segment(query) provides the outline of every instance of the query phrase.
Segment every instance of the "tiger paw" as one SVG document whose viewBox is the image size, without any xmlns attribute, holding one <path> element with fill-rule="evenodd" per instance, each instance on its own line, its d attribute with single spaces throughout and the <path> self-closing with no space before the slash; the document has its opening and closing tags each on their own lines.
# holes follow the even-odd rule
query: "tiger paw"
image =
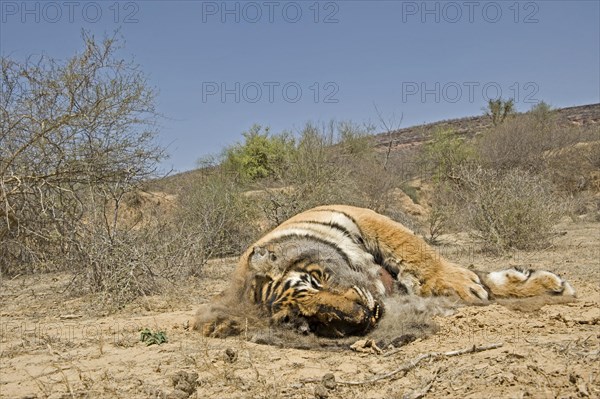
<svg viewBox="0 0 600 399">
<path fill-rule="evenodd" d="M 486 286 L 490 289 L 494 296 L 499 298 L 514 297 L 529 297 L 545 295 L 571 297 L 576 297 L 575 289 L 567 282 L 554 273 L 542 270 L 537 271 L 533 270 L 517 268 L 512 268 L 483 274 L 483 279 Z"/>
<path fill-rule="evenodd" d="M 238 335 L 241 331 L 241 329 L 238 322 L 234 320 L 227 318 L 220 317 L 215 320 L 211 322 L 204 323 L 200 326 L 195 326 L 195 329 L 201 329 L 203 335 L 207 337 L 216 338 L 223 338 L 234 335 Z"/>
<path fill-rule="evenodd" d="M 430 279 L 423 288 L 424 294 L 445 295 L 456 295 L 466 302 L 479 303 L 489 300 L 489 294 L 487 290 L 477 274 L 467 269 L 457 266 L 447 266 L 443 273 L 440 273 L 438 278 Z"/>
</svg>

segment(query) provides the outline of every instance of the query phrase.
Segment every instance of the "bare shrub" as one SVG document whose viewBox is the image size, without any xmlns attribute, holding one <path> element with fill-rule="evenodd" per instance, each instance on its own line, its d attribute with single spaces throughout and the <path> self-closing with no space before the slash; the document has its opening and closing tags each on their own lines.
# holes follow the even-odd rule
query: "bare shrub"
<svg viewBox="0 0 600 399">
<path fill-rule="evenodd" d="M 349 125 L 344 125 L 345 132 L 344 136 L 352 143 L 338 142 L 336 135 L 336 129 L 340 126 L 332 122 L 328 125 L 320 128 L 310 123 L 305 126 L 301 133 L 294 150 L 289 153 L 286 171 L 280 178 L 280 187 L 271 188 L 263 187 L 268 197 L 262 206 L 265 213 L 272 226 L 277 225 L 298 213 L 318 205 L 337 203 L 353 203 L 356 196 L 356 190 L 349 190 L 349 177 L 351 173 L 349 158 L 359 156 L 354 151 L 367 151 L 356 143 L 365 139 L 357 133 L 351 133 Z"/>
<path fill-rule="evenodd" d="M 115 310 L 138 297 L 157 293 L 167 284 L 172 284 L 180 277 L 189 273 L 189 268 L 196 258 L 196 253 L 189 251 L 190 234 L 179 225 L 173 223 L 174 199 L 167 199 L 163 195 L 141 192 L 131 192 L 118 203 L 114 203 L 106 208 L 94 205 L 93 199 L 89 200 L 90 207 L 83 222 L 79 225 L 76 257 L 73 265 L 68 270 L 73 273 L 73 280 L 69 288 L 72 293 L 94 293 L 99 295 L 99 304 L 109 310 Z M 117 219 L 116 229 L 106 229 L 107 214 Z"/>
<path fill-rule="evenodd" d="M 350 175 L 351 187 L 353 187 L 358 197 L 355 201 L 357 205 L 375 210 L 377 212 L 386 214 L 394 204 L 395 195 L 393 189 L 399 186 L 402 183 L 400 177 L 390 165 L 386 165 L 382 154 L 372 154 L 369 156 L 355 161 L 351 164 L 352 170 Z"/>
<path fill-rule="evenodd" d="M 340 203 L 350 204 L 369 208 L 384 214 L 390 211 L 393 206 L 395 197 L 393 190 L 401 184 L 403 175 L 397 169 L 401 161 L 391 158 L 388 152 L 384 153 L 376 151 L 373 140 L 369 134 L 374 130 L 372 126 L 361 126 L 347 122 L 340 125 L 336 157 L 335 161 L 337 169 L 345 173 L 346 180 Z"/>
<path fill-rule="evenodd" d="M 475 238 L 482 240 L 491 250 L 500 251 L 511 249 L 538 249 L 548 245 L 549 240 L 554 234 L 552 228 L 560 216 L 567 212 L 561 201 L 553 192 L 551 183 L 541 177 L 516 169 L 501 171 L 478 167 L 474 168 L 462 168 L 460 175 L 461 185 L 457 194 L 462 201 L 466 225 L 471 229 Z"/>
<path fill-rule="evenodd" d="M 427 220 L 427 224 L 426 239 L 430 244 L 434 245 L 438 244 L 440 236 L 453 227 L 452 221 L 457 214 L 455 196 L 452 191 L 452 187 L 450 183 L 444 182 L 440 182 L 435 184 L 430 202 L 430 211 Z"/>
<path fill-rule="evenodd" d="M 546 104 L 542 103 L 526 114 L 518 116 L 484 133 L 478 140 L 476 145 L 480 161 L 485 167 L 505 170 L 517 168 L 545 176 L 561 191 L 572 194 L 587 190 L 596 190 L 600 180 L 597 172 L 600 167 L 600 131 L 594 126 L 559 125 L 553 111 Z"/>
<path fill-rule="evenodd" d="M 147 295 L 157 292 L 160 286 L 160 278 L 164 270 L 169 267 L 165 247 L 168 246 L 167 241 L 163 239 L 165 235 L 164 229 L 160 230 L 150 228 L 118 234 L 110 237 L 103 228 L 88 230 L 80 244 L 80 262 L 84 267 L 75 270 L 75 275 L 71 288 L 74 292 L 84 292 L 101 293 L 101 303 L 115 307 L 119 307 L 140 296 Z"/>
<path fill-rule="evenodd" d="M 547 168 L 546 156 L 548 152 L 576 144 L 582 142 L 599 140 L 597 128 L 594 135 L 593 129 L 582 128 L 575 126 L 562 126 L 557 123 L 554 113 L 545 106 L 535 107 L 529 112 L 506 121 L 506 122 L 487 131 L 480 137 L 476 144 L 477 151 L 482 162 L 488 167 L 500 169 L 519 168 L 538 173 Z"/>
<path fill-rule="evenodd" d="M 489 167 L 504 169 L 519 167 L 534 171 L 540 171 L 542 167 L 541 159 L 543 152 L 553 147 L 553 132 L 547 127 L 541 128 L 531 117 L 519 117 L 506 122 L 485 133 L 478 142 L 478 151 L 484 164 Z"/>
<path fill-rule="evenodd" d="M 257 238 L 258 229 L 255 224 L 258 209 L 246 195 L 232 177 L 217 167 L 198 173 L 171 203 L 152 206 L 141 192 L 127 195 L 120 203 L 113 203 L 111 212 L 105 212 L 103 207 L 94 206 L 95 212 L 89 212 L 85 223 L 79 231 L 81 239 L 78 243 L 78 267 L 73 270 L 75 276 L 70 288 L 76 292 L 90 292 L 99 294 L 101 303 L 108 305 L 110 309 L 118 308 L 138 297 L 158 292 L 167 284 L 173 284 L 190 275 L 198 275 L 209 259 L 239 254 L 250 242 Z M 106 228 L 107 215 L 114 216 L 118 222 L 116 230 Z"/>
<path fill-rule="evenodd" d="M 206 170 L 186 188 L 182 192 L 179 199 L 179 208 L 175 216 L 175 223 L 181 230 L 181 236 L 184 241 L 185 252 L 182 257 L 189 262 L 192 274 L 197 274 L 210 258 L 236 255 L 243 251 L 249 243 L 256 239 L 259 232 L 259 228 L 256 223 L 258 216 L 258 207 L 254 205 L 252 199 L 244 194 L 241 187 L 231 175 L 223 172 L 220 168 Z"/>
<path fill-rule="evenodd" d="M 135 189 L 145 179 L 153 175 L 158 161 L 163 158 L 163 150 L 154 144 L 157 116 L 154 106 L 154 91 L 148 87 L 144 76 L 137 65 L 115 57 L 119 42 L 111 36 L 98 43 L 91 34 L 83 33 L 84 50 L 64 62 L 46 56 L 32 57 L 22 62 L 6 57 L 1 58 L 2 80 L 0 102 L 0 273 L 12 274 L 55 268 L 77 268 L 85 238 L 82 232 L 90 221 L 90 213 L 99 208 L 104 217 L 98 220 L 110 240 L 118 235 L 118 204 L 126 193 Z M 111 208 L 113 215 L 107 213 Z"/>
<path fill-rule="evenodd" d="M 596 192 L 600 191 L 600 131 L 596 130 L 596 135 L 598 140 L 578 143 L 561 148 L 545 152 L 543 155 L 543 160 L 546 167 L 544 174 L 548 176 L 561 190 L 571 193 L 576 193 L 581 191 L 590 190 Z"/>
</svg>

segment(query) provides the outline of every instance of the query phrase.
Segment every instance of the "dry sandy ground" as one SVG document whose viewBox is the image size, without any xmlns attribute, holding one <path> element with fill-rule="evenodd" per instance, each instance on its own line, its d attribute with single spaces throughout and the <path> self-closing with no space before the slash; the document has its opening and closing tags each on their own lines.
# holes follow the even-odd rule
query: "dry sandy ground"
<svg viewBox="0 0 600 399">
<path fill-rule="evenodd" d="M 189 281 L 189 289 L 173 288 L 158 296 L 145 298 L 114 313 L 102 309 L 97 297 L 70 298 L 62 292 L 69 282 L 68 276 L 57 274 L 19 278 L 2 282 L 0 398 L 71 397 L 165 398 L 209 398 L 458 398 L 553 398 L 600 397 L 600 222 L 566 222 L 559 227 L 568 233 L 556 239 L 553 247 L 534 253 L 517 253 L 501 259 L 486 258 L 456 236 L 447 238 L 447 245 L 440 250 L 450 259 L 489 270 L 501 268 L 509 264 L 530 266 L 558 271 L 577 288 L 580 297 L 574 303 L 547 305 L 536 311 L 524 312 L 497 305 L 459 308 L 453 315 L 435 318 L 441 329 L 437 334 L 414 341 L 394 352 L 384 349 L 384 354 L 360 353 L 347 349 L 338 351 L 287 349 L 251 343 L 242 338 L 207 339 L 186 328 L 197 306 L 222 289 L 233 266 L 233 260 L 214 263 L 204 271 L 203 278 Z M 434 356 L 422 361 L 414 368 L 388 376 L 384 374 L 402 367 L 425 353 L 449 351 L 502 342 L 500 348 L 452 357 Z M 168 344 L 147 346 L 139 340 L 139 330 L 145 327 L 166 332 Z M 371 378 L 380 378 L 375 383 L 364 383 Z"/>
</svg>

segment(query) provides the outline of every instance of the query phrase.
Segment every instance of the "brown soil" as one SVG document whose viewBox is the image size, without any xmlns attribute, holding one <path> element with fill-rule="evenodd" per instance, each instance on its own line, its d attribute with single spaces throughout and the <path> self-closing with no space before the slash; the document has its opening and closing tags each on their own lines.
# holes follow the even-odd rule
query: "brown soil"
<svg viewBox="0 0 600 399">
<path fill-rule="evenodd" d="M 460 307 L 450 316 L 436 317 L 439 333 L 411 342 L 395 351 L 383 348 L 383 354 L 357 352 L 349 349 L 335 351 L 286 349 L 247 342 L 243 337 L 224 339 L 207 339 L 188 328 L 197 306 L 224 288 L 235 261 L 231 259 L 213 263 L 204 269 L 202 278 L 186 282 L 188 288 L 172 287 L 159 296 L 148 297 L 110 314 L 100 304 L 98 297 L 71 298 L 63 292 L 70 281 L 69 276 L 57 274 L 16 278 L 2 282 L 0 396 L 5 398 L 70 397 L 275 398 L 489 398 L 508 397 L 555 398 L 600 397 L 600 222 L 565 221 L 559 227 L 565 234 L 556 239 L 552 248 L 534 253 L 515 253 L 503 258 L 487 258 L 459 235 L 444 237 L 445 246 L 439 248 L 443 255 L 452 260 L 487 270 L 505 268 L 508 264 L 530 266 L 559 272 L 577 288 L 579 296 L 577 302 L 548 305 L 529 313 L 517 309 L 523 304 Z M 426 359 L 410 370 L 383 377 L 385 373 L 396 370 L 425 353 L 458 350 L 501 342 L 500 348 L 449 357 L 437 356 Z M 169 343 L 147 346 L 140 341 L 139 330 L 146 327 L 154 331 L 164 330 Z M 353 385 L 344 383 L 362 382 L 380 376 L 378 382 Z"/>
</svg>

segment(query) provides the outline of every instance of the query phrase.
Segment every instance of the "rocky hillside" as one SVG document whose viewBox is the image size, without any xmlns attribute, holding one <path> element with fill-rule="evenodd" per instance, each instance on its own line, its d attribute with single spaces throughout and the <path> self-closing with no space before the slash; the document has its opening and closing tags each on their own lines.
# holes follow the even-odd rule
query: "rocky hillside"
<svg viewBox="0 0 600 399">
<path fill-rule="evenodd" d="M 438 129 L 450 129 L 465 137 L 473 137 L 491 127 L 492 123 L 490 117 L 482 115 L 448 120 L 404 128 L 390 132 L 374 134 L 373 138 L 377 148 L 382 151 L 387 149 L 391 139 L 392 143 L 392 151 L 398 151 L 415 147 L 429 140 L 432 134 Z M 600 125 L 600 103 L 558 109 L 554 111 L 559 125 L 576 125 L 581 126 Z M 174 194 L 178 192 L 181 187 L 185 187 L 189 181 L 196 178 L 200 170 L 192 170 L 179 173 L 151 182 L 150 191 L 161 191 Z"/>
<path fill-rule="evenodd" d="M 379 133 L 374 136 L 378 147 L 387 147 L 392 139 L 392 150 L 396 150 L 421 143 L 426 141 L 430 138 L 432 133 L 438 129 L 446 129 L 455 131 L 458 134 L 468 137 L 472 137 L 484 131 L 492 126 L 492 122 L 490 117 L 483 115 L 481 116 L 469 117 L 447 120 L 399 129 L 388 133 Z M 583 126 L 600 124 L 600 103 L 563 108 L 555 110 L 555 114 L 559 125 L 574 125 Z"/>
</svg>

